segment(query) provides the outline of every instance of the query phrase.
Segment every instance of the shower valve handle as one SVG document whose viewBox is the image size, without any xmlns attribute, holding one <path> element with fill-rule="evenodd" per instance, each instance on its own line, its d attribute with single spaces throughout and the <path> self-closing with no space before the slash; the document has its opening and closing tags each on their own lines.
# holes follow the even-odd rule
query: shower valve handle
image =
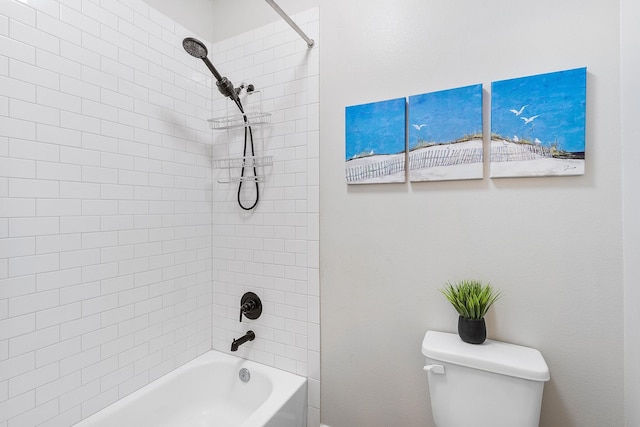
<svg viewBox="0 0 640 427">
<path fill-rule="evenodd" d="M 256 294 L 252 292 L 247 292 L 242 296 L 241 301 L 239 321 L 242 322 L 243 315 L 252 320 L 256 319 L 261 316 L 262 310 L 262 306 L 260 298 Z"/>
</svg>

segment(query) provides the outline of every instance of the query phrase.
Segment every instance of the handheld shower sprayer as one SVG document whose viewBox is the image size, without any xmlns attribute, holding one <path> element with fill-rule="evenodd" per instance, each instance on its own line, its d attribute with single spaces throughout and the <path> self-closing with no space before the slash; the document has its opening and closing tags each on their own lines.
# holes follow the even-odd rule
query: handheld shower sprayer
<svg viewBox="0 0 640 427">
<path fill-rule="evenodd" d="M 209 69 L 217 80 L 216 84 L 219 91 L 222 95 L 233 100 L 239 109 L 243 116 L 244 124 L 244 145 L 243 156 L 255 156 L 253 133 L 247 116 L 244 111 L 239 95 L 240 91 L 245 87 L 242 83 L 238 88 L 234 88 L 233 83 L 221 75 L 207 57 L 208 51 L 205 45 L 200 41 L 194 38 L 186 37 L 182 43 L 184 48 L 187 53 L 196 58 L 202 59 L 205 64 Z M 243 162 L 237 196 L 239 206 L 244 210 L 249 211 L 256 207 L 258 203 L 260 194 L 259 190 L 257 169 L 254 163 L 253 168 L 253 178 L 246 177 L 247 180 L 254 181 L 255 187 L 255 199 L 253 203 L 247 206 L 243 202 L 241 197 L 245 175 L 245 167 Z M 255 88 L 251 84 L 246 87 L 247 93 L 253 92 Z"/>
<path fill-rule="evenodd" d="M 188 37 L 182 41 L 184 50 L 194 57 L 201 59 L 212 73 L 217 80 L 216 84 L 219 91 L 223 96 L 232 98 L 243 114 L 244 112 L 238 97 L 238 93 L 235 89 L 233 83 L 225 77 L 222 76 L 207 57 L 208 51 L 205 45 L 200 41 L 194 38 Z"/>
</svg>

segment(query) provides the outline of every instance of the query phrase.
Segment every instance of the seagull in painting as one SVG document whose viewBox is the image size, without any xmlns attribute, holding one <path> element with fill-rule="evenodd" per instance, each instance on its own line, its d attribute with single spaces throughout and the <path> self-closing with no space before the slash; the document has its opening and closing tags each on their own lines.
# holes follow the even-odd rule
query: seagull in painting
<svg viewBox="0 0 640 427">
<path fill-rule="evenodd" d="M 512 109 L 508 110 L 513 113 L 517 116 L 520 116 L 523 112 L 523 110 L 529 105 L 524 105 L 518 110 Z"/>
<path fill-rule="evenodd" d="M 513 140 L 515 142 L 519 142 L 519 137 L 516 135 L 514 135 Z"/>
<path fill-rule="evenodd" d="M 417 130 L 421 130 L 422 127 L 426 126 L 426 124 L 412 124 L 413 127 Z"/>
<path fill-rule="evenodd" d="M 535 138 L 534 143 L 537 145 L 541 145 L 542 143 L 542 141 L 537 138 Z"/>
<path fill-rule="evenodd" d="M 535 119 L 539 117 L 539 115 L 536 115 L 528 118 L 526 117 L 521 117 L 521 118 L 524 122 L 525 125 L 530 123 L 534 121 Z"/>
</svg>

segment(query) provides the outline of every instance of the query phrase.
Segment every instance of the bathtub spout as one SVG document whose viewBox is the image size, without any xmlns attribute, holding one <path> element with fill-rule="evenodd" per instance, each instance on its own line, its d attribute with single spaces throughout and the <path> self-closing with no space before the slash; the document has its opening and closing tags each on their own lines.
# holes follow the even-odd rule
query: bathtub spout
<svg viewBox="0 0 640 427">
<path fill-rule="evenodd" d="M 231 345 L 231 351 L 234 352 L 238 350 L 239 346 L 247 342 L 247 341 L 251 341 L 255 339 L 255 334 L 253 331 L 249 330 L 243 337 L 236 339 L 234 339 Z"/>
</svg>

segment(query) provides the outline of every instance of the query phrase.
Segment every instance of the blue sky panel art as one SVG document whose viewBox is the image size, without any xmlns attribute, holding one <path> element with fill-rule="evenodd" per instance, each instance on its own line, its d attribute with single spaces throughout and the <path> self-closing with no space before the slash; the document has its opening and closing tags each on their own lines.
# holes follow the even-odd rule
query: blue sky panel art
<svg viewBox="0 0 640 427">
<path fill-rule="evenodd" d="M 405 182 L 405 155 L 406 147 L 405 136 L 406 98 L 399 98 L 383 101 L 346 107 L 345 112 L 346 142 L 346 181 L 351 184 L 374 183 L 390 183 Z"/>
<path fill-rule="evenodd" d="M 411 181 L 432 181 L 470 179 L 481 179 L 483 175 L 482 106 L 482 84 L 469 86 L 417 95 L 409 97 L 409 176 Z"/>
<path fill-rule="evenodd" d="M 586 111 L 586 67 L 563 71 L 493 82 L 491 98 L 491 177 L 518 177 L 580 175 L 584 174 Z"/>
</svg>

